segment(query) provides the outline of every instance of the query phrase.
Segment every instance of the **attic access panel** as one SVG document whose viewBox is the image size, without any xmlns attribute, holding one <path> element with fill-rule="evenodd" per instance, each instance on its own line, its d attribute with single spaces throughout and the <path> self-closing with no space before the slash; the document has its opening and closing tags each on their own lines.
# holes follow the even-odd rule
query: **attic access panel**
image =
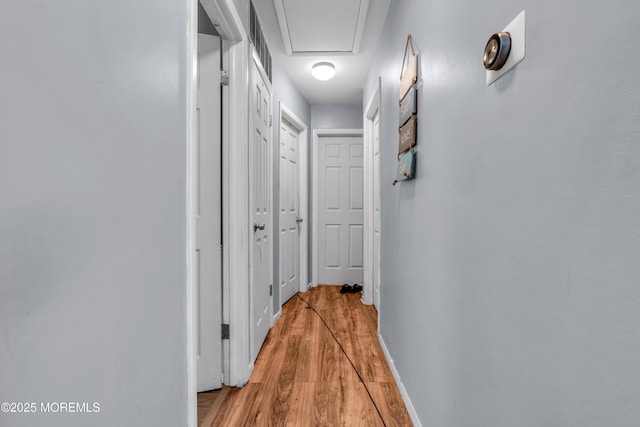
<svg viewBox="0 0 640 427">
<path fill-rule="evenodd" d="M 285 49 L 288 55 L 314 53 L 359 53 L 370 0 L 273 0 L 276 11 Z"/>
</svg>

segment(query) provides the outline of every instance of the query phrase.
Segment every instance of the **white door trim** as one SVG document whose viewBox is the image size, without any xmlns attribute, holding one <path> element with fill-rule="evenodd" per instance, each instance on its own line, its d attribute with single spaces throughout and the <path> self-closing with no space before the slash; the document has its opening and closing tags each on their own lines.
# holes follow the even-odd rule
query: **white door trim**
<svg viewBox="0 0 640 427">
<path fill-rule="evenodd" d="M 235 41 L 241 41 L 246 38 L 239 16 L 231 0 L 200 0 L 200 2 L 210 18 L 222 40 Z M 197 15 L 197 3 L 196 5 L 196 17 Z"/>
<path fill-rule="evenodd" d="M 197 317 L 197 285 L 196 278 L 197 270 L 195 253 L 196 249 L 196 224 L 195 219 L 196 205 L 196 164 L 197 122 L 196 118 L 197 98 L 197 32 L 198 0 L 190 0 L 187 5 L 187 19 L 186 86 L 185 96 L 186 108 L 186 214 L 186 297 L 187 379 L 186 383 L 187 405 L 187 426 L 196 427 L 197 423 Z"/>
<path fill-rule="evenodd" d="M 365 208 L 364 213 L 364 230 L 363 249 L 364 253 L 363 262 L 364 285 L 363 287 L 362 302 L 367 305 L 373 304 L 373 269 L 379 267 L 374 265 L 374 246 L 373 242 L 374 230 L 374 224 L 373 220 L 374 210 L 374 198 L 373 194 L 374 188 L 373 182 L 374 176 L 373 118 L 380 109 L 380 97 L 381 79 L 377 78 L 376 84 L 374 92 L 366 106 L 363 119 L 364 127 L 364 136 L 363 141 L 364 147 L 364 204 Z"/>
<path fill-rule="evenodd" d="M 307 125 L 280 100 L 279 107 L 279 125 L 285 120 L 291 124 L 295 129 L 299 131 L 298 140 L 298 153 L 299 197 L 299 215 L 303 220 L 300 234 L 299 255 L 299 291 L 304 293 L 308 288 L 308 230 L 309 226 L 308 207 L 308 148 Z M 282 306 L 282 300 L 280 300 L 280 310 Z"/>
<path fill-rule="evenodd" d="M 199 83 L 197 104 L 199 109 L 199 130 L 197 176 L 198 211 L 196 215 L 196 236 L 198 265 L 198 323 L 199 357 L 197 363 L 198 392 L 220 388 L 223 380 L 223 359 L 221 329 L 222 317 L 222 232 L 221 129 L 221 109 L 222 103 L 220 90 L 221 72 L 221 37 L 208 34 L 198 34 L 198 46 L 199 58 L 197 71 Z"/>
<path fill-rule="evenodd" d="M 318 286 L 318 262 L 317 258 L 318 226 L 318 160 L 319 156 L 318 147 L 318 141 L 320 137 L 329 136 L 363 136 L 363 129 L 313 129 L 313 163 L 312 167 L 313 179 L 313 203 L 312 210 L 313 214 L 312 223 L 312 240 L 311 244 L 312 258 L 312 281 L 311 286 Z"/>
<path fill-rule="evenodd" d="M 249 207 L 249 175 L 247 166 L 249 157 L 249 43 L 245 34 L 242 41 L 223 43 L 223 65 L 229 73 L 230 81 L 229 86 L 223 88 L 223 98 L 226 102 L 223 106 L 223 132 L 223 176 L 223 234 L 223 288 L 224 299 L 223 320 L 230 325 L 229 356 L 229 386 L 242 386 L 249 380 L 252 367 L 250 355 L 250 332 L 249 271 L 249 249 L 251 242 L 251 235 L 249 231 L 250 216 Z"/>
<path fill-rule="evenodd" d="M 219 32 L 230 35 L 230 39 L 223 39 L 223 68 L 229 72 L 229 85 L 223 87 L 223 133 L 222 137 L 223 153 L 223 322 L 230 325 L 230 341 L 223 341 L 225 384 L 232 386 L 241 386 L 247 382 L 251 374 L 249 322 L 249 290 L 246 285 L 249 281 L 249 256 L 250 234 L 246 231 L 249 220 L 249 177 L 247 167 L 249 144 L 249 84 L 248 80 L 249 60 L 249 42 L 241 20 L 233 4 L 233 0 L 204 0 L 202 4 L 208 14 L 220 12 L 221 19 Z M 210 12 L 207 6 L 212 3 L 217 6 L 216 11 Z"/>
<path fill-rule="evenodd" d="M 221 35 L 223 55 L 223 66 L 230 73 L 230 85 L 223 90 L 223 159 L 223 241 L 225 246 L 223 253 L 223 322 L 232 324 L 231 340 L 223 342 L 223 382 L 231 386 L 244 385 L 251 374 L 248 365 L 249 355 L 249 321 L 248 288 L 241 285 L 248 283 L 248 252 L 249 238 L 243 218 L 248 217 L 248 175 L 246 167 L 248 156 L 248 42 L 240 18 L 231 0 L 202 0 L 202 5 L 209 15 L 215 17 L 216 28 Z M 196 137 L 197 133 L 196 106 L 197 80 L 196 76 L 198 0 L 189 0 L 187 4 L 186 75 L 185 101 L 186 105 L 186 243 L 186 336 L 187 376 L 186 380 L 187 410 L 187 427 L 197 427 L 197 326 L 197 293 L 195 251 L 196 244 L 195 209 Z"/>
</svg>

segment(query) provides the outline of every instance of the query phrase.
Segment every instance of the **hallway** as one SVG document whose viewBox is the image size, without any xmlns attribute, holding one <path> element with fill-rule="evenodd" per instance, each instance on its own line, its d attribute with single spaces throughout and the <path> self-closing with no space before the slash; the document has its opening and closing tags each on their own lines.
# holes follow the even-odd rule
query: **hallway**
<svg viewBox="0 0 640 427">
<path fill-rule="evenodd" d="M 361 294 L 339 294 L 339 286 L 320 286 L 303 293 L 297 294 L 283 306 L 283 315 L 270 331 L 257 359 L 254 372 L 245 387 L 231 389 L 210 426 L 286 425 L 299 426 L 383 426 L 411 426 L 411 421 L 377 339 L 377 313 L 373 307 L 363 305 L 360 301 Z M 323 318 L 353 362 L 364 382 L 366 389 L 349 362 L 319 316 Z M 378 408 L 380 416 L 368 395 L 367 388 Z M 307 303 L 318 312 L 308 307 Z"/>
<path fill-rule="evenodd" d="M 214 390 L 202 404 L 212 426 L 275 425 L 347 425 L 640 427 L 640 32 L 640 1 L 562 1 L 276 0 L 80 1 L 6 0 L 0 5 L 0 70 L 0 427 L 198 426 L 198 391 Z M 321 269 L 361 269 L 362 279 L 322 277 Z M 339 294 L 335 285 L 348 282 L 363 284 L 363 294 Z M 353 135 L 362 135 L 362 146 L 332 139 Z M 329 331 L 334 332 L 358 369 L 354 369 Z"/>
</svg>

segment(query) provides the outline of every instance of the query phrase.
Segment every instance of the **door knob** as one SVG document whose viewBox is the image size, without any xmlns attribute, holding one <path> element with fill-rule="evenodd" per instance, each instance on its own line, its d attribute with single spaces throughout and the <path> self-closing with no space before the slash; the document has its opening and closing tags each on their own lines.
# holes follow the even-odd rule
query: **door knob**
<svg viewBox="0 0 640 427">
<path fill-rule="evenodd" d="M 264 230 L 265 228 L 265 224 L 254 223 L 254 232 L 256 232 L 258 230 Z"/>
<path fill-rule="evenodd" d="M 303 219 L 299 217 L 296 219 L 297 224 L 298 223 L 302 223 L 303 221 Z"/>
</svg>

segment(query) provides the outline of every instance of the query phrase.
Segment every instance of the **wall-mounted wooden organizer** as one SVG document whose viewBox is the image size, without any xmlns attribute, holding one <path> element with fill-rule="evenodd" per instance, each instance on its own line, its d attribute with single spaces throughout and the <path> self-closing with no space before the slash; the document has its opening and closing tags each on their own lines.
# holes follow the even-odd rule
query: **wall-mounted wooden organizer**
<svg viewBox="0 0 640 427">
<path fill-rule="evenodd" d="M 398 182 L 414 178 L 415 172 L 415 160 L 416 154 L 415 147 L 417 143 L 417 107 L 418 55 L 415 51 L 412 40 L 412 36 L 408 35 L 404 53 L 400 76 L 399 119 L 399 124 L 398 131 L 399 135 L 398 154 L 398 166 L 396 179 L 393 183 L 394 186 Z"/>
</svg>

